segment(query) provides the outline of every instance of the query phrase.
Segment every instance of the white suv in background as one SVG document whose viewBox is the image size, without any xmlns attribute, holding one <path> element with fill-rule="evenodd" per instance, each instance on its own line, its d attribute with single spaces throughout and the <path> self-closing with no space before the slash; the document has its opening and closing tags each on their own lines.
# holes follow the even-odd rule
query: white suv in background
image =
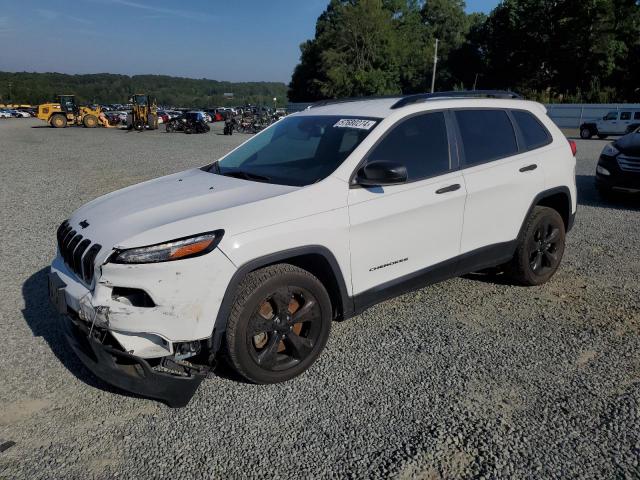
<svg viewBox="0 0 640 480">
<path fill-rule="evenodd" d="M 626 109 L 624 110 L 608 112 L 603 118 L 593 122 L 585 122 L 580 127 L 580 136 L 584 139 L 589 139 L 593 136 L 597 135 L 600 139 L 604 139 L 611 135 L 624 135 L 633 131 L 640 127 L 640 109 Z"/>
<path fill-rule="evenodd" d="M 391 98 L 325 102 L 281 120 L 210 165 L 152 180 L 105 195 L 81 207 L 57 229 L 58 253 L 50 268 L 50 299 L 66 315 L 67 338 L 79 357 L 95 374 L 113 385 L 178 406 L 186 404 L 221 352 L 242 376 L 254 383 L 281 382 L 300 374 L 315 361 L 327 341 L 332 321 L 352 317 L 373 304 L 434 282 L 495 266 L 519 284 L 536 285 L 546 282 L 558 269 L 576 210 L 575 149 L 546 115 L 544 107 L 506 92 L 453 92 Z"/>
</svg>

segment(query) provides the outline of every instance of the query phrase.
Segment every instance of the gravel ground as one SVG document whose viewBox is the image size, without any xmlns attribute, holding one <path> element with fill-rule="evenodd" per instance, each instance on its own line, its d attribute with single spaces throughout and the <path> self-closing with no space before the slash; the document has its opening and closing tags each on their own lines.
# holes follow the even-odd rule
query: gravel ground
<svg viewBox="0 0 640 480">
<path fill-rule="evenodd" d="M 385 302 L 348 321 L 335 324 L 326 350 L 309 372 L 283 385 L 253 386 L 222 376 L 205 380 L 188 407 L 177 411 L 158 403 L 117 392 L 87 372 L 63 343 L 57 317 L 47 305 L 46 268 L 54 253 L 54 229 L 73 209 L 101 194 L 143 180 L 209 162 L 238 143 L 245 136 L 194 135 L 78 129 L 52 130 L 36 120 L 0 121 L 0 155 L 2 239 L 0 326 L 4 354 L 0 356 L 0 440 L 16 443 L 0 454 L 0 478 L 235 478 L 258 477 L 281 478 L 640 478 L 640 258 L 640 204 L 637 199 L 602 203 L 592 187 L 596 158 L 605 141 L 578 141 L 579 212 L 560 271 L 547 285 L 535 288 L 514 287 L 478 276 L 456 279 Z"/>
</svg>

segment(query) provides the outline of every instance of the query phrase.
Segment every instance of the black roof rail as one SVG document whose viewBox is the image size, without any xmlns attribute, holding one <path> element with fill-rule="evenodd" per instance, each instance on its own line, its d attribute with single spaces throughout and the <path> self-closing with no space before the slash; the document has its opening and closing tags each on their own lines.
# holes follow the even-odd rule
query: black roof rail
<svg viewBox="0 0 640 480">
<path fill-rule="evenodd" d="M 403 97 L 390 107 L 392 109 L 396 109 L 419 102 L 434 99 L 457 98 L 491 98 L 514 99 L 522 99 L 522 96 L 514 92 L 499 90 L 474 90 L 470 91 L 447 91 L 431 93 L 427 93 L 408 95 Z"/>
<path fill-rule="evenodd" d="M 312 104 L 307 108 L 313 108 L 336 104 L 364 101 L 370 100 L 391 99 L 402 98 L 402 94 L 396 94 L 398 95 L 378 96 L 349 97 L 338 99 L 328 99 L 319 101 Z"/>
</svg>

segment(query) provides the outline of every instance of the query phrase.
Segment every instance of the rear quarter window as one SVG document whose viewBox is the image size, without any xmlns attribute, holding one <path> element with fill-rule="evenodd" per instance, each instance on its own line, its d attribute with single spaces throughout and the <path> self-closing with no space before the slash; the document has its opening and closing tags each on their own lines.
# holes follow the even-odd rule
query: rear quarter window
<svg viewBox="0 0 640 480">
<path fill-rule="evenodd" d="M 530 150 L 542 147 L 550 143 L 551 141 L 551 136 L 549 132 L 535 116 L 529 112 L 514 110 L 511 113 L 520 131 L 524 145 L 523 144 L 524 150 Z"/>
<path fill-rule="evenodd" d="M 518 147 L 514 129 L 506 110 L 485 110 L 460 110 L 455 113 L 463 145 L 465 166 L 472 166 L 518 154 Z"/>
</svg>

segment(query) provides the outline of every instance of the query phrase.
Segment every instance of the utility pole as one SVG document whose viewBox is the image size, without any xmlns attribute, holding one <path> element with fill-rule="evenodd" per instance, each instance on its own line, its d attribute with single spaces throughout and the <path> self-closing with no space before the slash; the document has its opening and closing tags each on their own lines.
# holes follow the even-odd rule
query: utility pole
<svg viewBox="0 0 640 480">
<path fill-rule="evenodd" d="M 8 98 L 8 102 L 11 102 L 12 98 L 12 94 L 11 90 L 12 86 L 12 82 L 8 82 L 8 90 L 9 94 Z"/>
<path fill-rule="evenodd" d="M 436 37 L 435 42 L 435 49 L 433 63 L 433 69 L 431 87 L 431 93 L 434 93 L 437 64 L 438 58 L 437 54 L 438 52 L 438 45 L 439 41 Z"/>
<path fill-rule="evenodd" d="M 478 77 L 478 73 L 476 73 L 473 85 L 473 90 L 475 91 L 476 89 Z"/>
</svg>

